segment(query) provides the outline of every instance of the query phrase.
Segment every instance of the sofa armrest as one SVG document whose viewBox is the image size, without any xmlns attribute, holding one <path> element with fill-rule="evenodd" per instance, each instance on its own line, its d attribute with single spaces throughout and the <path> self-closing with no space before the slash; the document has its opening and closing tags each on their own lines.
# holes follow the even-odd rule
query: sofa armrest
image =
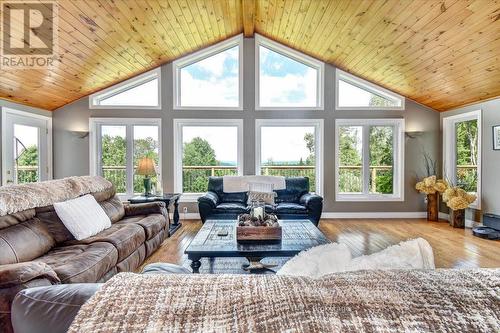
<svg viewBox="0 0 500 333">
<path fill-rule="evenodd" d="M 0 265 L 0 288 L 8 288 L 24 284 L 32 280 L 42 278 L 49 280 L 51 283 L 56 284 L 61 282 L 57 275 L 50 266 L 42 262 L 36 262 L 32 261 L 30 262 L 18 263 L 14 264 Z"/>
<path fill-rule="evenodd" d="M 198 203 L 205 203 L 209 204 L 212 208 L 216 208 L 220 201 L 219 197 L 215 192 L 209 191 L 202 196 L 198 198 Z"/>
<path fill-rule="evenodd" d="M 128 216 L 144 215 L 155 214 L 161 214 L 168 218 L 166 206 L 164 202 L 157 201 L 153 202 L 136 204 L 131 204 L 125 205 L 125 215 Z"/>
<path fill-rule="evenodd" d="M 316 194 L 308 193 L 306 193 L 300 197 L 300 203 L 305 206 L 308 207 L 314 204 L 321 203 L 322 203 L 323 199 L 322 197 Z"/>
</svg>

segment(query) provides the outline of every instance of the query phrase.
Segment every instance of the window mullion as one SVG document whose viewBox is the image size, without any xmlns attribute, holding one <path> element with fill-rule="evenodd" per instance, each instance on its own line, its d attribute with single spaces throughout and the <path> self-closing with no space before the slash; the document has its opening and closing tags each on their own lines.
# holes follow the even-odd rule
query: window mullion
<svg viewBox="0 0 500 333">
<path fill-rule="evenodd" d="M 127 195 L 131 196 L 134 194 L 133 185 L 134 166 L 133 163 L 133 125 L 126 125 L 126 181 Z"/>
<path fill-rule="evenodd" d="M 370 127 L 369 125 L 365 125 L 364 127 L 363 125 L 363 141 L 362 139 L 363 145 L 362 151 L 363 153 L 363 194 L 367 196 L 369 195 L 369 188 L 370 184 L 369 183 L 370 177 L 369 154 L 370 154 L 369 147 L 369 133 Z"/>
</svg>

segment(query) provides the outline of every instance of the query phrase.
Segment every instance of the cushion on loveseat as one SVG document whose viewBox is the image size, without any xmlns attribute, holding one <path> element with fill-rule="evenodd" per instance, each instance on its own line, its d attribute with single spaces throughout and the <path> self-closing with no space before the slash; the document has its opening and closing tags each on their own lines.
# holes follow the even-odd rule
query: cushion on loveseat
<svg viewBox="0 0 500 333">
<path fill-rule="evenodd" d="M 112 244 L 105 242 L 96 242 L 89 244 L 81 244 L 58 247 L 54 248 L 44 255 L 34 260 L 36 261 L 43 262 L 50 266 L 56 273 L 62 283 L 80 283 L 93 282 L 97 281 L 118 263 L 118 254 L 116 249 Z"/>
<path fill-rule="evenodd" d="M 218 213 L 225 213 L 227 212 L 232 213 L 236 213 L 240 214 L 241 213 L 245 213 L 249 211 L 247 206 L 245 204 L 234 202 L 226 202 L 220 204 L 215 208 L 215 212 Z"/>
<path fill-rule="evenodd" d="M 309 179 L 306 177 L 289 177 L 285 179 L 286 189 L 282 190 L 276 190 L 277 195 L 274 202 L 278 203 L 284 202 L 291 203 L 299 203 L 301 196 L 309 192 Z"/>
<path fill-rule="evenodd" d="M 109 228 L 92 237 L 77 241 L 76 240 L 67 242 L 62 245 L 89 244 L 99 242 L 106 242 L 112 244 L 118 252 L 118 262 L 120 262 L 126 258 L 143 244 L 147 238 L 143 227 L 137 224 L 121 224 L 115 223 Z"/>
<path fill-rule="evenodd" d="M 283 202 L 278 204 L 275 210 L 277 213 L 282 214 L 286 214 L 303 213 L 307 213 L 307 210 L 305 206 L 296 203 L 284 202 Z"/>
<path fill-rule="evenodd" d="M 149 215 L 142 215 L 132 216 L 126 217 L 116 223 L 118 225 L 123 225 L 134 224 L 142 226 L 145 232 L 146 236 L 146 240 L 149 240 L 156 236 L 160 231 L 166 228 L 166 222 L 164 216 L 160 214 L 151 214 Z"/>
</svg>

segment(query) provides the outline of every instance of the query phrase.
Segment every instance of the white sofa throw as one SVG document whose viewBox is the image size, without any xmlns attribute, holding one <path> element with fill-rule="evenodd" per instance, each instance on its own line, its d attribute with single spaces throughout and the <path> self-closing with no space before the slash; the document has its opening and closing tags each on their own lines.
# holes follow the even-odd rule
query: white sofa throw
<svg viewBox="0 0 500 333">
<path fill-rule="evenodd" d="M 93 236 L 106 229 L 112 226 L 110 219 L 92 195 L 88 194 L 81 197 L 57 203 L 54 203 L 54 208 L 58 216 L 66 227 L 77 240 L 81 240 Z"/>
</svg>

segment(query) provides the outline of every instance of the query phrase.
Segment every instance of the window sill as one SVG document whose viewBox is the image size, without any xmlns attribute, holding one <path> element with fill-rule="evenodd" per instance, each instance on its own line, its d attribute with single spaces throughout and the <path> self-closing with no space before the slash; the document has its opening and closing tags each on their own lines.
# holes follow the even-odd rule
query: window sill
<svg viewBox="0 0 500 333">
<path fill-rule="evenodd" d="M 385 195 L 350 195 L 342 194 L 340 195 L 336 195 L 335 200 L 335 201 L 340 202 L 403 202 L 404 198 L 399 196 Z"/>
<path fill-rule="evenodd" d="M 183 194 L 182 194 L 179 200 L 180 203 L 190 203 L 197 202 L 198 198 L 204 195 L 204 193 L 185 193 Z"/>
</svg>

